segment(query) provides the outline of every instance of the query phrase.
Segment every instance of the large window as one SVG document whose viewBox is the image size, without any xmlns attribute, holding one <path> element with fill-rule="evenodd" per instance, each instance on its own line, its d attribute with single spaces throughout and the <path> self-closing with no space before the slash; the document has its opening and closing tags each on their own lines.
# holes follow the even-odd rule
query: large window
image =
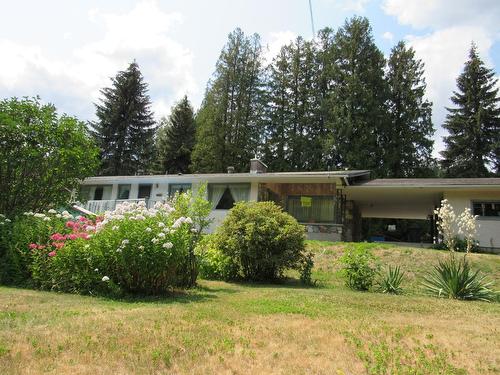
<svg viewBox="0 0 500 375">
<path fill-rule="evenodd" d="M 472 203 L 473 207 L 473 214 L 482 217 L 496 217 L 500 218 L 500 201 L 483 201 L 481 202 L 474 202 Z"/>
<path fill-rule="evenodd" d="M 208 184 L 208 193 L 209 199 L 212 204 L 212 209 L 231 209 L 235 203 L 242 201 L 248 201 L 249 197 L 250 189 L 250 184 Z"/>
<path fill-rule="evenodd" d="M 331 223 L 335 222 L 335 198 L 332 196 L 289 196 L 287 202 L 287 211 L 301 223 Z"/>
<path fill-rule="evenodd" d="M 169 196 L 173 196 L 177 193 L 182 194 L 180 193 L 185 193 L 189 190 L 191 190 L 192 186 L 190 183 L 185 183 L 181 184 L 169 184 Z"/>
<path fill-rule="evenodd" d="M 119 185 L 118 186 L 118 199 L 120 200 L 124 200 L 129 199 L 130 195 L 131 185 L 129 184 L 121 184 Z"/>
<path fill-rule="evenodd" d="M 138 199 L 147 199 L 151 197 L 152 184 L 141 184 L 139 185 L 138 194 Z"/>
</svg>

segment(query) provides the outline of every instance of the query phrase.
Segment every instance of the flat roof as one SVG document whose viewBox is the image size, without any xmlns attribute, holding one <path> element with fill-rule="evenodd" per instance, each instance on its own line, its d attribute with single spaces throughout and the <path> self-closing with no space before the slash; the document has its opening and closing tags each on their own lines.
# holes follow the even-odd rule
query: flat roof
<svg viewBox="0 0 500 375">
<path fill-rule="evenodd" d="M 130 180 L 149 180 L 178 179 L 186 180 L 221 179 L 241 179 L 243 178 L 265 180 L 265 179 L 296 178 L 326 178 L 330 177 L 339 178 L 353 178 L 361 176 L 369 176 L 370 172 L 369 170 L 350 170 L 348 171 L 322 171 L 300 172 L 277 172 L 255 173 L 218 173 L 196 174 L 174 174 L 152 175 L 113 176 L 98 176 L 86 178 L 83 183 L 95 183 L 111 181 Z"/>
<path fill-rule="evenodd" d="M 365 187 L 462 187 L 493 186 L 500 186 L 500 178 L 400 178 L 398 179 L 377 179 L 355 183 L 354 186 Z"/>
</svg>

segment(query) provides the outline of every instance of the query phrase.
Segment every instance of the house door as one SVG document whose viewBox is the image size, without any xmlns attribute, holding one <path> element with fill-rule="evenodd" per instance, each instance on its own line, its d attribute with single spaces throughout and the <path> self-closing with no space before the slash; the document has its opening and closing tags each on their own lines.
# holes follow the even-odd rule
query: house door
<svg viewBox="0 0 500 375">
<path fill-rule="evenodd" d="M 151 196 L 152 185 L 150 184 L 141 184 L 140 186 L 139 184 L 138 197 L 140 199 L 149 199 Z"/>
</svg>

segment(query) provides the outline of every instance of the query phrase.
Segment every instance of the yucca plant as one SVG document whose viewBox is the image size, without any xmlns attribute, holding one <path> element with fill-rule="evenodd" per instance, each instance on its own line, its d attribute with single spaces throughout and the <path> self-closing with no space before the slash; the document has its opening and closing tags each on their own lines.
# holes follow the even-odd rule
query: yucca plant
<svg viewBox="0 0 500 375">
<path fill-rule="evenodd" d="M 456 259 L 453 255 L 445 260 L 440 260 L 437 266 L 435 266 L 433 271 L 428 273 L 424 278 L 423 286 L 429 294 L 445 298 L 465 300 L 475 300 L 490 301 L 495 299 L 496 293 L 491 288 L 492 282 L 487 281 L 486 277 L 480 274 L 478 270 L 472 270 L 470 264 L 466 258 Z"/>
<path fill-rule="evenodd" d="M 385 275 L 384 274 L 378 282 L 379 286 L 378 290 L 383 293 L 397 294 L 401 294 L 403 290 L 401 287 L 401 284 L 404 277 L 404 273 L 399 266 L 393 267 L 389 266 L 389 267 Z"/>
</svg>

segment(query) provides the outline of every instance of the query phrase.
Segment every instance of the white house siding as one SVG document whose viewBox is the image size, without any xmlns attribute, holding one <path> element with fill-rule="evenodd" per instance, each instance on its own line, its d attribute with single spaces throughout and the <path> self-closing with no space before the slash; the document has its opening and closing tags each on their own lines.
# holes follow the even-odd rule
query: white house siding
<svg viewBox="0 0 500 375">
<path fill-rule="evenodd" d="M 500 201 L 500 191 L 477 191 L 444 191 L 444 197 L 453 206 L 456 216 L 463 212 L 465 208 L 470 208 L 472 211 L 472 201 L 479 200 L 485 200 Z M 479 240 L 479 247 L 500 249 L 500 218 L 490 217 L 481 217 L 476 221 L 479 225 L 477 232 L 477 237 Z"/>
</svg>

